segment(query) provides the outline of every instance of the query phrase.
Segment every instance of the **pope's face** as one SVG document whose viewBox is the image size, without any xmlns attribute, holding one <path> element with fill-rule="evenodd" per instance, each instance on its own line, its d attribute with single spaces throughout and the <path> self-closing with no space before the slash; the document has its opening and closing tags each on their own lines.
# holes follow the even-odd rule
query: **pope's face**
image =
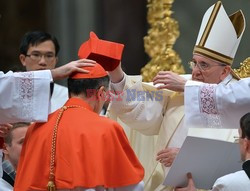
<svg viewBox="0 0 250 191">
<path fill-rule="evenodd" d="M 221 63 L 205 57 L 201 55 L 195 54 L 193 56 L 192 62 L 193 61 L 195 65 L 193 66 L 192 73 L 192 80 L 199 81 L 206 83 L 212 83 L 217 84 L 221 82 L 230 72 L 230 66 L 226 66 Z M 226 70 L 224 69 L 227 68 Z"/>
<path fill-rule="evenodd" d="M 21 62 L 26 68 L 27 71 L 41 70 L 50 69 L 54 69 L 58 59 L 55 54 L 56 54 L 55 49 L 55 47 L 52 40 L 48 40 L 33 46 L 30 45 L 27 51 L 27 54 L 25 55 L 21 54 L 19 57 Z"/>
</svg>

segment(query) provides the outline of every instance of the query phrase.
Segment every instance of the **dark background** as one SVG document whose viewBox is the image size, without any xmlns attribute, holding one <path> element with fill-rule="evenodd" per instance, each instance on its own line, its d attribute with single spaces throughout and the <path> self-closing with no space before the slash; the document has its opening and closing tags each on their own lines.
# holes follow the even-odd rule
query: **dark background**
<svg viewBox="0 0 250 191">
<path fill-rule="evenodd" d="M 59 41 L 61 48 L 59 55 L 59 65 L 65 64 L 72 60 L 77 59 L 77 51 L 81 44 L 88 39 L 90 31 L 94 31 L 100 38 L 124 43 L 125 47 L 122 61 L 124 70 L 129 74 L 140 74 L 140 69 L 146 64 L 149 59 L 144 50 L 143 37 L 147 34 L 148 26 L 146 18 L 147 12 L 147 0 L 48 0 L 0 0 L 0 70 L 6 72 L 9 70 L 20 71 L 22 68 L 18 58 L 20 40 L 25 32 L 33 30 L 44 30 L 56 36 Z M 175 0 L 172 10 L 174 11 L 173 17 L 179 22 L 180 36 L 177 40 L 174 48 L 180 56 L 187 72 L 190 72 L 186 64 L 192 56 L 193 47 L 198 33 L 202 17 L 205 12 L 216 0 Z M 249 9 L 250 5 L 250 0 L 222 0 L 223 4 L 228 14 L 232 13 L 241 8 L 245 15 L 247 23 L 246 29 L 235 59 L 234 67 L 238 67 L 238 64 L 250 55 L 249 49 L 250 35 L 249 27 L 250 15 Z"/>
</svg>

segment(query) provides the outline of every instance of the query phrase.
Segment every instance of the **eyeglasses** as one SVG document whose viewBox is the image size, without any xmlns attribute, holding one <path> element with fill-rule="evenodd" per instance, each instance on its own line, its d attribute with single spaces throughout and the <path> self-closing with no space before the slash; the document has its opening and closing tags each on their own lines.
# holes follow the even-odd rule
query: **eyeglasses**
<svg viewBox="0 0 250 191">
<path fill-rule="evenodd" d="M 39 62 L 42 58 L 43 56 L 45 60 L 47 62 L 52 62 L 55 58 L 55 54 L 51 53 L 47 53 L 43 54 L 39 52 L 34 52 L 36 53 L 31 53 L 29 56 L 27 53 L 26 57 L 28 57 L 34 61 Z"/>
<path fill-rule="evenodd" d="M 198 70 L 205 71 L 209 69 L 214 66 L 226 66 L 226 64 L 218 63 L 216 65 L 212 65 L 205 62 L 203 62 L 197 63 L 193 61 L 189 61 L 188 63 L 191 69 L 194 69 L 196 66 L 200 69 Z"/>
<path fill-rule="evenodd" d="M 250 140 L 250 138 L 249 138 L 246 136 L 242 137 L 238 136 L 234 136 L 235 142 L 239 142 L 240 139 L 243 139 Z"/>
<path fill-rule="evenodd" d="M 239 143 L 239 140 L 244 138 L 238 136 L 234 136 L 235 142 L 235 143 Z"/>
<path fill-rule="evenodd" d="M 241 139 L 250 140 L 250 138 L 246 137 L 247 136 L 243 137 L 235 136 L 234 135 L 235 143 L 239 143 L 240 138 Z"/>
</svg>

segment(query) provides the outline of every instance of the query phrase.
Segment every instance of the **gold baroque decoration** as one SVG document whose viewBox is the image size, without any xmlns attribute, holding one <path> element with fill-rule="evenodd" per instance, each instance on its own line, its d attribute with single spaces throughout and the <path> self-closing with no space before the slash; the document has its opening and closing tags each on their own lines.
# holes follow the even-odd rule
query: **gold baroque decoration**
<svg viewBox="0 0 250 191">
<path fill-rule="evenodd" d="M 173 12 L 171 11 L 173 0 L 148 0 L 148 13 L 147 18 L 150 28 L 148 31 L 148 35 L 144 37 L 144 45 L 146 53 L 152 58 L 147 64 L 147 65 L 142 68 L 141 71 L 143 77 L 143 81 L 148 81 L 146 82 L 152 81 L 153 77 L 160 71 L 172 71 L 176 73 L 181 74 L 185 73 L 184 67 L 181 64 L 181 60 L 178 54 L 173 50 L 173 46 L 180 33 L 179 34 L 178 22 L 171 17 Z"/>
<path fill-rule="evenodd" d="M 240 62 L 240 68 L 236 69 L 233 69 L 236 74 L 241 78 L 243 78 L 250 77 L 250 57 L 246 58 L 241 64 Z"/>
</svg>

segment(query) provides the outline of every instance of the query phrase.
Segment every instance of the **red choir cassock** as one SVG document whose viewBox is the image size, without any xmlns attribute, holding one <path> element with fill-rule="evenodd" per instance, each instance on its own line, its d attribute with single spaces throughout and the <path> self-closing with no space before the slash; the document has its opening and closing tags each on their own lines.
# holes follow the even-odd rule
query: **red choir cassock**
<svg viewBox="0 0 250 191">
<path fill-rule="evenodd" d="M 57 189 L 71 189 L 79 187 L 90 188 L 94 188 L 98 186 L 103 186 L 106 188 L 114 188 L 137 184 L 144 178 L 144 170 L 131 147 L 125 134 L 121 126 L 116 122 L 105 117 L 101 116 L 94 112 L 90 105 L 81 98 L 73 97 L 68 100 L 62 108 L 49 115 L 48 123 L 35 123 L 28 129 L 21 154 L 18 166 L 14 190 L 17 191 L 40 190 L 47 190 L 48 182 L 52 181 L 55 185 Z M 107 75 L 106 71 L 97 63 L 95 67 L 84 68 L 90 71 L 88 74 L 76 74 L 75 77 L 79 79 L 84 78 L 97 78 Z"/>
<path fill-rule="evenodd" d="M 69 108 L 64 111 L 58 127 L 56 146 L 55 169 L 55 184 L 58 189 L 67 188 L 71 189 L 77 187 L 83 187 L 92 188 L 101 185 L 108 188 L 112 188 L 130 185 L 138 183 L 143 179 L 144 171 L 141 165 L 131 147 L 121 126 L 117 123 L 107 118 L 94 113 L 88 104 L 79 98 L 70 98 L 65 106 L 78 106 L 75 108 Z M 19 162 L 18 167 L 14 190 L 18 191 L 39 190 L 46 190 L 49 179 L 49 173 L 53 130 L 60 111 L 60 109 L 50 115 L 48 123 L 37 123 L 29 128 L 25 140 Z"/>
</svg>

